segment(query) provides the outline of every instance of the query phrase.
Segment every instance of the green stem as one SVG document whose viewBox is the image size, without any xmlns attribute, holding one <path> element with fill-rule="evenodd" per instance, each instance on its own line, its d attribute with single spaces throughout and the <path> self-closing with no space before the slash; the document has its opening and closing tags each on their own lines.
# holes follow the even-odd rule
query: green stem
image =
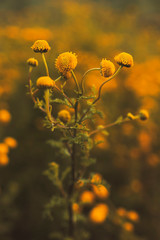
<svg viewBox="0 0 160 240">
<path fill-rule="evenodd" d="M 79 123 L 81 123 L 83 119 L 89 111 L 92 106 L 93 105 L 100 99 L 101 95 L 101 91 L 103 86 L 108 82 L 114 78 L 119 72 L 123 66 L 120 66 L 117 70 L 112 76 L 102 83 L 100 87 L 99 86 L 98 94 L 97 98 L 96 98 L 84 113 L 81 117 L 79 121 Z"/>
<path fill-rule="evenodd" d="M 71 72 L 71 73 L 75 82 L 77 87 L 79 97 L 81 94 L 82 94 L 80 89 L 79 84 L 75 75 L 72 69 Z"/>
<path fill-rule="evenodd" d="M 46 105 L 46 113 L 48 118 L 50 122 L 54 122 L 52 121 L 52 117 L 50 112 L 49 99 L 49 89 L 46 89 L 44 92 L 44 97 Z"/>
<path fill-rule="evenodd" d="M 81 80 L 81 84 L 82 94 L 83 95 L 85 89 L 84 86 L 85 79 L 86 75 L 92 71 L 100 70 L 100 68 L 92 68 L 90 69 L 84 73 L 84 74 Z"/>
<path fill-rule="evenodd" d="M 44 53 L 42 53 L 42 57 L 45 67 L 47 76 L 49 76 L 49 72 L 48 67 Z"/>
</svg>

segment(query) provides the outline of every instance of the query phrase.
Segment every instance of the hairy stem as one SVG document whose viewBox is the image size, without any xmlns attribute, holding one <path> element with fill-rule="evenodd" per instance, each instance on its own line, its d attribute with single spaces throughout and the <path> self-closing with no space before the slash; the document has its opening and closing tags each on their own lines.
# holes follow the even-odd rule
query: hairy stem
<svg viewBox="0 0 160 240">
<path fill-rule="evenodd" d="M 48 67 L 44 53 L 42 53 L 42 57 L 45 67 L 47 76 L 49 76 L 49 72 Z"/>
</svg>

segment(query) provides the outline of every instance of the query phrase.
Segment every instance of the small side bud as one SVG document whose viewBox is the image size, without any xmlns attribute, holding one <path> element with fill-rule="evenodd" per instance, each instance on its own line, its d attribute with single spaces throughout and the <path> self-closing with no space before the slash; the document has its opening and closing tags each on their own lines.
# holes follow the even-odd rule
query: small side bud
<svg viewBox="0 0 160 240">
<path fill-rule="evenodd" d="M 141 111 L 140 109 L 139 116 L 140 120 L 144 121 L 148 119 L 149 118 L 149 114 L 147 110 L 142 109 Z"/>
<path fill-rule="evenodd" d="M 58 114 L 58 118 L 64 123 L 68 123 L 71 119 L 71 115 L 70 115 L 69 111 L 65 110 L 61 110 Z"/>
<path fill-rule="evenodd" d="M 37 67 L 38 65 L 38 61 L 34 58 L 30 58 L 27 60 L 27 64 L 32 67 Z"/>
</svg>

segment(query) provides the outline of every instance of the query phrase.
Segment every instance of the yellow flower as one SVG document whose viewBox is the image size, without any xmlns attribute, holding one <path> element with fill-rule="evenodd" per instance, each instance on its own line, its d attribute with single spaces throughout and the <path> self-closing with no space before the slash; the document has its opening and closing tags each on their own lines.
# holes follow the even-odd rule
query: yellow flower
<svg viewBox="0 0 160 240">
<path fill-rule="evenodd" d="M 115 67 L 113 63 L 109 60 L 105 59 L 102 59 L 102 60 L 100 64 L 100 68 L 101 70 L 100 71 L 102 76 L 105 77 L 109 77 L 113 75 L 115 71 Z"/>
<path fill-rule="evenodd" d="M 48 76 L 41 76 L 43 77 L 39 77 L 37 80 L 36 84 L 38 88 L 46 89 L 47 88 L 53 88 L 55 84 L 55 82 Z"/>
<path fill-rule="evenodd" d="M 133 57 L 129 54 L 125 52 L 123 52 L 115 56 L 115 58 L 114 58 L 117 63 L 122 66 L 128 67 L 132 67 L 134 65 L 133 61 Z"/>
<path fill-rule="evenodd" d="M 89 217 L 92 222 L 97 223 L 103 223 L 107 217 L 109 212 L 108 206 L 104 204 L 99 204 L 95 206 L 90 212 Z"/>
<path fill-rule="evenodd" d="M 93 203 L 95 197 L 94 194 L 90 191 L 85 191 L 81 194 L 80 198 L 81 202 L 85 203 L 89 204 L 88 203 L 90 204 L 91 203 Z"/>
<path fill-rule="evenodd" d="M 142 109 L 141 111 L 140 109 L 139 116 L 142 121 L 149 119 L 147 118 L 149 118 L 149 114 L 147 110 Z"/>
<path fill-rule="evenodd" d="M 127 212 L 124 208 L 118 208 L 117 210 L 117 214 L 122 217 L 126 216 Z"/>
<path fill-rule="evenodd" d="M 9 159 L 7 155 L 5 154 L 0 154 L 0 165 L 4 166 L 8 164 L 9 163 Z"/>
<path fill-rule="evenodd" d="M 39 40 L 35 41 L 31 48 L 32 48 L 33 51 L 37 53 L 38 52 L 43 53 L 47 52 L 51 49 L 47 41 L 43 40 Z"/>
<path fill-rule="evenodd" d="M 56 60 L 55 63 L 56 68 L 57 68 L 62 75 L 67 77 L 68 72 L 69 72 L 74 69 L 77 65 L 77 58 L 75 53 L 69 52 L 65 52 L 61 54 L 60 54 Z"/>
<path fill-rule="evenodd" d="M 131 232 L 135 229 L 134 228 L 133 224 L 129 222 L 125 222 L 123 225 L 123 228 L 127 231 Z"/>
<path fill-rule="evenodd" d="M 127 218 L 131 220 L 136 222 L 137 221 L 139 220 L 139 216 L 137 212 L 133 211 L 129 211 L 129 213 L 128 211 L 126 215 L 127 217 Z"/>
<path fill-rule="evenodd" d="M 8 147 L 12 148 L 16 148 L 18 144 L 16 140 L 17 139 L 15 139 L 11 137 L 7 137 L 4 139 L 4 143 L 8 145 Z"/>
<path fill-rule="evenodd" d="M 34 58 L 29 58 L 27 61 L 28 65 L 34 67 L 38 66 L 38 61 Z"/>
<path fill-rule="evenodd" d="M 9 150 L 8 147 L 8 145 L 4 143 L 0 143 L 0 154 L 7 154 Z"/>
<path fill-rule="evenodd" d="M 58 117 L 63 123 L 67 123 L 71 120 L 71 116 L 69 112 L 70 111 L 64 110 L 62 110 L 58 112 Z"/>
<path fill-rule="evenodd" d="M 106 187 L 102 185 L 93 185 L 92 187 L 95 194 L 98 198 L 102 199 L 106 199 L 109 195 L 109 193 Z"/>
<path fill-rule="evenodd" d="M 97 173 L 98 174 L 95 174 L 92 176 L 91 183 L 97 183 L 95 184 L 101 183 L 102 179 L 102 176 L 101 175 Z"/>
<path fill-rule="evenodd" d="M 0 122 L 4 123 L 8 123 L 11 119 L 11 115 L 7 110 L 3 109 L 1 110 L 0 111 Z"/>
<path fill-rule="evenodd" d="M 80 213 L 80 207 L 77 203 L 73 203 L 72 206 L 72 210 L 76 213 Z"/>
</svg>

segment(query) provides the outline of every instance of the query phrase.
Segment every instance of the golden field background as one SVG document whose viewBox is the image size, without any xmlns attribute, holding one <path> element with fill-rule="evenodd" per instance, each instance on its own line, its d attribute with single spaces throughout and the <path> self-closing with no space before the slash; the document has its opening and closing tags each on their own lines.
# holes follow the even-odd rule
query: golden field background
<svg viewBox="0 0 160 240">
<path fill-rule="evenodd" d="M 105 141 L 91 153 L 97 156 L 97 162 L 90 171 L 101 173 L 111 187 L 110 199 L 117 209 L 122 208 L 137 211 L 140 220 L 134 224 L 134 229 L 124 230 L 116 223 L 105 222 L 101 227 L 88 222 L 92 233 L 91 239 L 112 240 L 159 240 L 160 236 L 159 226 L 160 222 L 160 190 L 159 186 L 160 176 L 159 118 L 160 114 L 159 105 L 160 95 L 160 18 L 158 13 L 159 1 L 109 1 L 101 0 L 73 1 L 63 0 L 57 1 L 53 0 L 41 1 L 14 1 L 9 0 L 0 4 L 0 130 L 0 154 L 1 158 L 0 173 L 0 239 L 7 240 L 49 239 L 50 233 L 53 229 L 53 224 L 42 217 L 43 208 L 52 192 L 52 187 L 42 172 L 47 168 L 49 162 L 53 160 L 55 153 L 46 143 L 48 139 L 58 137 L 43 128 L 42 115 L 39 111 L 34 109 L 26 88 L 28 72 L 27 59 L 31 57 L 37 58 L 40 66 L 34 70 L 33 81 L 45 73 L 40 56 L 34 53 L 30 48 L 35 40 L 44 39 L 48 41 L 52 50 L 46 55 L 50 71 L 51 77 L 55 79 L 58 75 L 54 65 L 57 55 L 68 50 L 74 52 L 78 55 L 78 66 L 75 72 L 78 78 L 89 68 L 98 67 L 102 58 L 107 58 L 114 62 L 114 57 L 117 53 L 125 51 L 133 55 L 135 63 L 133 69 L 125 69 L 103 89 L 103 97 L 99 106 L 105 113 L 105 120 L 96 119 L 96 125 L 113 122 L 120 115 L 126 116 L 128 112 L 136 113 L 141 109 L 147 109 L 151 115 L 147 122 L 131 122 L 109 129 L 109 136 L 98 134 L 95 139 Z M 91 73 L 86 80 L 88 92 L 92 85 L 98 87 L 103 80 L 98 73 Z M 15 149 L 4 150 L 4 141 L 7 136 L 14 138 L 18 143 Z M 55 106 L 55 117 L 59 108 Z M 67 84 L 65 91 L 69 91 Z"/>
</svg>

